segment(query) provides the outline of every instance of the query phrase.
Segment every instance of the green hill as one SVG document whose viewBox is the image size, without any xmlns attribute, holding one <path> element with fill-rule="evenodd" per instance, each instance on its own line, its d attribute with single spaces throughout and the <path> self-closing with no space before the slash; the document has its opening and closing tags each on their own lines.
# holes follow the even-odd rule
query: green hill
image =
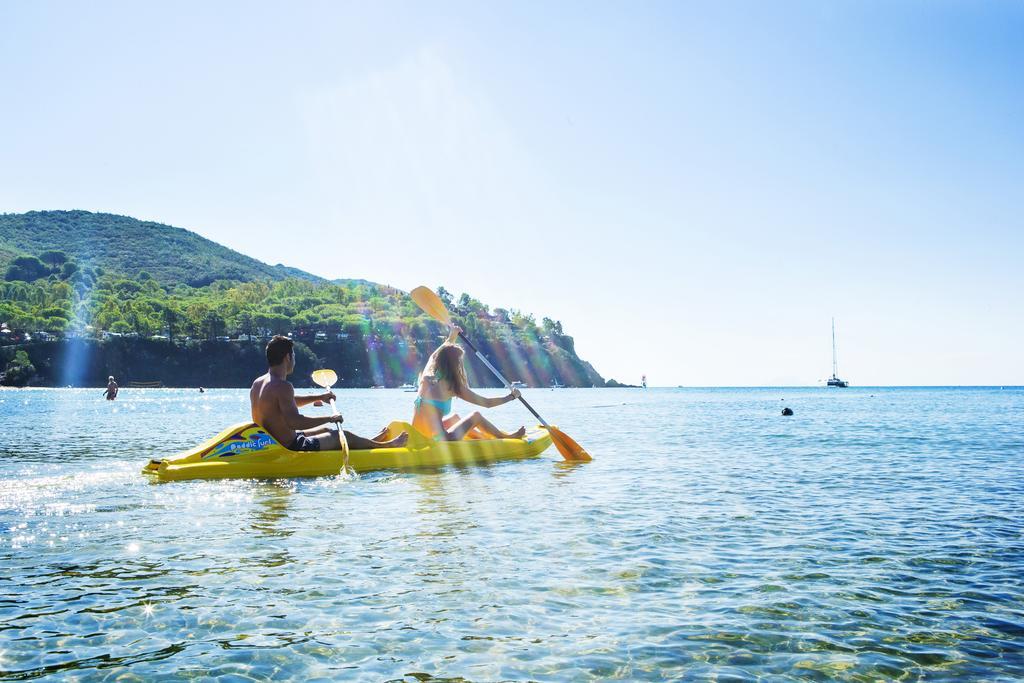
<svg viewBox="0 0 1024 683">
<path fill-rule="evenodd" d="M 323 279 L 298 269 L 279 265 L 272 266 L 237 252 L 184 229 L 118 215 L 83 211 L 35 211 L 22 214 L 0 214 L 0 274 L 17 255 L 36 255 L 51 250 L 62 251 L 82 266 L 100 267 L 106 270 L 133 276 L 142 271 L 148 272 L 162 285 L 186 284 L 201 287 L 216 280 L 245 281 L 296 278 L 319 282 Z"/>
<path fill-rule="evenodd" d="M 288 334 L 301 344 L 304 367 L 335 367 L 345 386 L 397 385 L 413 380 L 446 330 L 420 310 L 406 292 L 363 280 L 326 280 L 294 268 L 268 265 L 182 229 L 120 216 L 79 211 L 48 211 L 0 215 L 0 378 L 0 383 L 90 386 L 112 373 L 131 381 L 160 381 L 167 385 L 245 386 L 261 362 L 262 347 L 271 334 Z M 457 299 L 439 286 L 438 291 L 461 326 L 507 377 L 537 387 L 557 382 L 570 386 L 604 385 L 604 379 L 575 353 L 574 341 L 556 320 L 488 306 L 465 293 Z M 495 386 L 495 380 L 475 358 L 469 357 L 468 370 L 474 386 Z"/>
</svg>

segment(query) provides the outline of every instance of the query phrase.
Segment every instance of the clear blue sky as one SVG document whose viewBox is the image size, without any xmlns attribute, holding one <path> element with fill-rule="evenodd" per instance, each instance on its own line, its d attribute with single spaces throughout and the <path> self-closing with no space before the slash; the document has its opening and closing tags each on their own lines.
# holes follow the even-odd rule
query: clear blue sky
<svg viewBox="0 0 1024 683">
<path fill-rule="evenodd" d="M 841 375 L 855 384 L 1024 384 L 1024 319 L 1024 3 L 922 2 L 820 3 L 226 3 L 4 2 L 0 13 L 0 212 L 76 208 L 119 213 L 181 226 L 263 260 L 293 265 L 328 277 L 362 277 L 408 289 L 420 283 L 468 292 L 488 303 L 561 319 L 582 354 L 608 378 L 661 385 L 814 384 L 831 374 L 830 317 L 837 317 Z"/>
</svg>

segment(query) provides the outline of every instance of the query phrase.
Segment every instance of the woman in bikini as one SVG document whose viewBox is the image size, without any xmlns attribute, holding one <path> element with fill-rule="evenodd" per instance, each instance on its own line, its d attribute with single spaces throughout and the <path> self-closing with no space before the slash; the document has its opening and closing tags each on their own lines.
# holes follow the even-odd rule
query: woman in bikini
<svg viewBox="0 0 1024 683">
<path fill-rule="evenodd" d="M 454 441 L 463 439 L 471 430 L 476 429 L 498 438 L 522 438 L 525 434 L 525 426 L 512 433 L 507 433 L 500 430 L 478 412 L 461 419 L 456 416 L 447 420 L 443 419 L 451 412 L 452 397 L 458 397 L 469 403 L 486 408 L 490 408 L 505 404 L 519 397 L 518 389 L 514 389 L 506 396 L 498 398 L 487 398 L 476 393 L 469 388 L 463 363 L 464 351 L 454 343 L 462 329 L 454 326 L 446 342 L 432 353 L 419 380 L 418 395 L 414 402 L 415 410 L 412 424 L 418 431 L 439 441 L 445 440 Z"/>
</svg>

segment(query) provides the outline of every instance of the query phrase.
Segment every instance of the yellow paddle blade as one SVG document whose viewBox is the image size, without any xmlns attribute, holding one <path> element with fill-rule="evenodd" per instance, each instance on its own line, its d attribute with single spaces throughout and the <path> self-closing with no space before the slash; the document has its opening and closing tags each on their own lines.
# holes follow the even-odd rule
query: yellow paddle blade
<svg viewBox="0 0 1024 683">
<path fill-rule="evenodd" d="M 451 319 L 450 314 L 443 302 L 433 291 L 424 286 L 419 286 L 410 291 L 410 295 L 420 308 L 434 319 L 447 325 L 451 325 Z"/>
<path fill-rule="evenodd" d="M 323 388 L 329 388 L 338 381 L 335 371 L 328 369 L 320 369 L 314 371 L 311 376 L 314 383 Z"/>
<path fill-rule="evenodd" d="M 552 438 L 552 441 L 565 460 L 570 461 L 590 461 L 592 458 L 587 451 L 574 440 L 558 428 L 551 426 L 546 426 Z"/>
</svg>

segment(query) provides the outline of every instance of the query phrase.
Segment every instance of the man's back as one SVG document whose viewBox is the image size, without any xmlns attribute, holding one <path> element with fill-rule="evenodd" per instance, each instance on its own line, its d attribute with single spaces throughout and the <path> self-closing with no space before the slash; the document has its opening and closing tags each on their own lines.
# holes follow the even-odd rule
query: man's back
<svg viewBox="0 0 1024 683">
<path fill-rule="evenodd" d="M 274 378 L 270 373 L 266 373 L 255 380 L 250 390 L 251 410 L 252 420 L 263 427 L 279 442 L 287 446 L 295 439 L 295 430 L 289 427 L 281 408 L 281 401 L 286 400 L 293 400 L 294 391 L 290 384 L 286 381 Z"/>
</svg>

